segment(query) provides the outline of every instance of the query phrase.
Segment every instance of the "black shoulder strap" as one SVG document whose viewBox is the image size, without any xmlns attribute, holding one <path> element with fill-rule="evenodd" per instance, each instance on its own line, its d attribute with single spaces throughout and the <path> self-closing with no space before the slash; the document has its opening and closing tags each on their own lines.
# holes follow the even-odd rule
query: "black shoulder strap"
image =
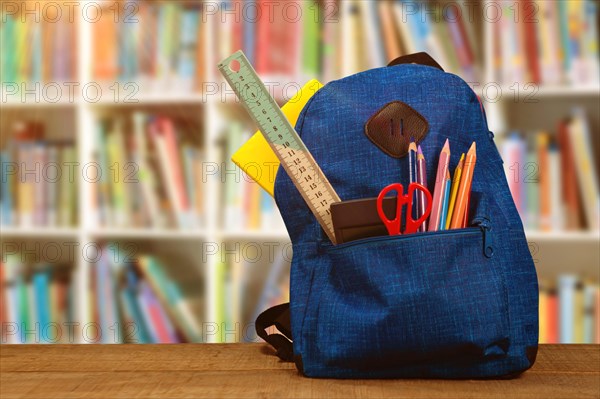
<svg viewBox="0 0 600 399">
<path fill-rule="evenodd" d="M 256 319 L 255 326 L 257 334 L 274 348 L 278 357 L 283 360 L 293 362 L 293 350 L 291 328 L 289 309 L 289 303 L 285 303 L 270 308 L 262 312 Z M 282 334 L 268 334 L 266 329 L 274 325 Z"/>
<path fill-rule="evenodd" d="M 440 70 L 444 71 L 442 67 L 427 53 L 423 52 L 418 53 L 410 54 L 398 57 L 390 62 L 387 66 L 391 66 L 403 64 L 410 64 L 412 63 L 429 66 L 440 69 Z"/>
</svg>

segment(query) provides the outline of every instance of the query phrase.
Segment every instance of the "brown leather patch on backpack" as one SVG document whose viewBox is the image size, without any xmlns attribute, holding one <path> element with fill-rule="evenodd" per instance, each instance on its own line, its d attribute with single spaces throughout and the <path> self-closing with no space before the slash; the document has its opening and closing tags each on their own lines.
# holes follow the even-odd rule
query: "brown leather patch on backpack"
<svg viewBox="0 0 600 399">
<path fill-rule="evenodd" d="M 424 139 L 429 129 L 428 121 L 420 114 L 411 107 L 405 103 L 400 101 L 395 101 L 387 104 L 377 111 L 367 122 L 365 126 L 365 134 L 373 143 L 385 153 L 392 157 L 399 158 L 403 157 L 407 154 L 411 138 L 418 144 Z"/>
</svg>

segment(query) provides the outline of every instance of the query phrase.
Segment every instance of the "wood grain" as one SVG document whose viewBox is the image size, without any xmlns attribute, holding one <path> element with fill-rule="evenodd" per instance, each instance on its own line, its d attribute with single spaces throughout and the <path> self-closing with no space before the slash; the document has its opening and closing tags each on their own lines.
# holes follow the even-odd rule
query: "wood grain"
<svg viewBox="0 0 600 399">
<path fill-rule="evenodd" d="M 0 345 L 0 397 L 5 398 L 206 398 L 230 397 L 243 398 L 265 397 L 286 398 L 427 398 L 431 397 L 448 398 L 600 398 L 600 345 L 541 345 L 536 365 L 518 378 L 510 380 L 461 381 L 443 380 L 348 380 L 310 379 L 300 376 L 292 364 L 280 362 L 265 344 L 208 344 L 202 345 L 186 344 L 182 345 Z"/>
</svg>

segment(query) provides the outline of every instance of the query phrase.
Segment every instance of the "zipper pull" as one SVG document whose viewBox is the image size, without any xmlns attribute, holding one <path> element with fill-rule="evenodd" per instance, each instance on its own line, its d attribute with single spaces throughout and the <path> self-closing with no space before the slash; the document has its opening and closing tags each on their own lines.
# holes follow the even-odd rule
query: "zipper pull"
<svg viewBox="0 0 600 399">
<path fill-rule="evenodd" d="M 483 234 L 483 252 L 484 256 L 488 258 L 492 258 L 494 254 L 494 251 L 492 235 L 490 232 L 492 228 L 490 221 L 486 218 L 476 218 L 473 224 L 479 227 Z"/>
</svg>

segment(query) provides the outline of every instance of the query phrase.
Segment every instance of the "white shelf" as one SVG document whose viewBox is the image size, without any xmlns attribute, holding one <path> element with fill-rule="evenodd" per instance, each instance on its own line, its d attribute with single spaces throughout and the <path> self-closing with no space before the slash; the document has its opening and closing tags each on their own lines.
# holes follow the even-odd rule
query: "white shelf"
<svg viewBox="0 0 600 399">
<path fill-rule="evenodd" d="M 99 228 L 97 229 L 93 229 L 88 232 L 89 235 L 96 238 L 115 239 L 123 238 L 134 239 L 158 239 L 162 240 L 183 239 L 196 239 L 200 240 L 206 238 L 207 234 L 205 230 L 199 229 L 180 230 L 174 229 L 163 229 L 141 228 Z"/>
<path fill-rule="evenodd" d="M 240 239 L 244 240 L 249 239 L 266 239 L 285 240 L 289 240 L 289 236 L 287 230 L 243 230 L 224 230 L 221 234 L 222 237 L 226 239 Z"/>
<path fill-rule="evenodd" d="M 527 230 L 525 233 L 528 240 L 532 241 L 549 242 L 553 242 L 557 241 L 564 242 L 593 243 L 598 244 L 600 241 L 600 232 L 596 231 L 543 231 Z"/>
<path fill-rule="evenodd" d="M 545 97 L 554 96 L 561 96 L 568 97 L 579 96 L 577 97 L 586 96 L 600 96 L 600 84 L 599 83 L 583 86 L 540 86 L 538 93 L 535 94 L 535 96 Z"/>
<path fill-rule="evenodd" d="M 522 104 L 540 103 L 542 99 L 555 98 L 570 100 L 575 97 L 581 98 L 600 97 L 600 84 L 593 84 L 586 86 L 546 86 L 542 85 L 538 86 L 531 83 L 519 83 L 519 87 L 511 87 L 507 85 L 497 86 L 491 87 L 486 90 L 480 86 L 473 87 L 475 93 L 484 101 L 486 108 L 495 106 L 495 104 L 513 102 L 517 101 Z"/>
<path fill-rule="evenodd" d="M 71 101 L 67 98 L 52 102 L 40 99 L 40 101 L 36 101 L 35 99 L 25 99 L 25 101 L 21 101 L 20 99 L 10 99 L 10 98 L 5 101 L 0 102 L 0 109 L 5 109 L 22 108 L 26 109 L 33 108 L 75 108 L 79 105 L 79 100 L 75 99 Z"/>
<path fill-rule="evenodd" d="M 162 93 L 156 92 L 158 93 L 149 93 L 131 96 L 131 99 L 118 101 L 108 95 L 101 98 L 98 102 L 90 103 L 90 106 L 101 106 L 105 107 L 110 106 L 121 107 L 125 107 L 145 105 L 158 105 L 181 104 L 203 105 L 207 103 L 206 98 L 207 96 L 201 93 Z"/>
<path fill-rule="evenodd" d="M 74 238 L 79 234 L 79 230 L 76 228 L 48 227 L 29 227 L 7 226 L 0 226 L 0 236 L 5 237 L 29 237 L 46 238 L 44 237 L 53 238 L 57 237 L 64 238 Z"/>
<path fill-rule="evenodd" d="M 13 95 L 6 101 L 0 102 L 0 108 L 71 107 L 76 107 L 87 105 L 91 107 L 100 106 L 129 107 L 134 106 L 179 104 L 204 105 L 210 102 L 227 106 L 234 106 L 241 107 L 240 103 L 229 94 L 221 101 L 219 96 L 224 93 L 218 93 L 210 95 L 197 92 L 183 93 L 179 92 L 159 91 L 141 92 L 133 94 L 121 92 L 116 102 L 112 92 L 104 90 L 104 95 L 97 101 L 93 102 L 77 97 L 71 100 L 66 96 L 55 102 L 44 100 L 42 96 L 37 102 L 33 95 L 26 95 L 23 102 L 20 98 L 20 94 Z M 495 86 L 496 90 L 500 90 L 501 95 L 497 98 L 501 102 L 508 102 L 514 100 L 515 95 L 524 100 L 529 99 L 525 102 L 539 102 L 541 98 L 556 97 L 600 97 L 600 84 L 596 83 L 576 86 L 554 85 L 548 86 L 540 85 L 535 89 L 529 85 L 533 83 L 520 83 L 518 88 L 505 85 Z M 486 98 L 483 92 L 483 87 L 478 86 L 473 89 L 479 97 Z M 283 101 L 282 96 L 276 96 L 276 101 Z M 495 95 L 499 94 L 494 91 L 490 93 Z"/>
</svg>

